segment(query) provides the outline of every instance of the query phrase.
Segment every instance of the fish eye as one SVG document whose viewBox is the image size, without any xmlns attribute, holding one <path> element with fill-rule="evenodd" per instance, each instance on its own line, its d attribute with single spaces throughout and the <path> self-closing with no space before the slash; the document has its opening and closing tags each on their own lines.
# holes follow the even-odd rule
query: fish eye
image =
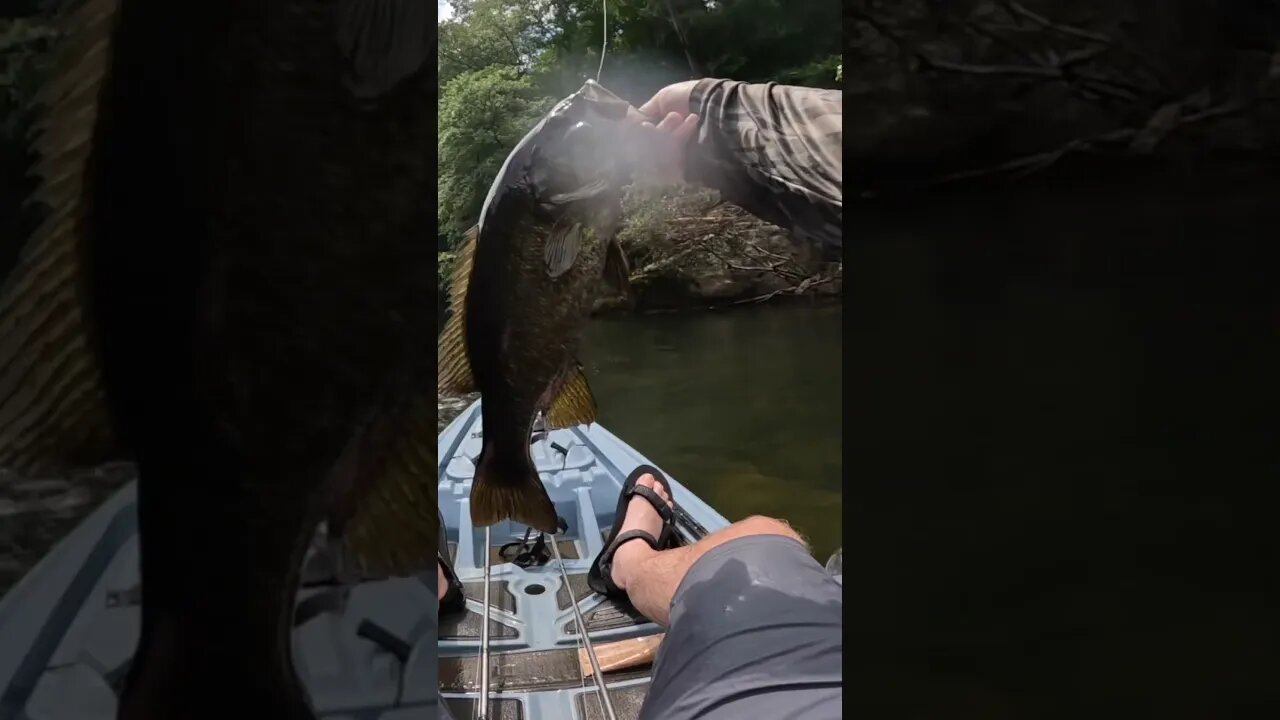
<svg viewBox="0 0 1280 720">
<path fill-rule="evenodd" d="M 579 121 L 572 124 L 565 132 L 563 136 L 564 145 L 572 155 L 580 158 L 587 155 L 594 154 L 596 135 L 595 129 L 590 123 Z"/>
</svg>

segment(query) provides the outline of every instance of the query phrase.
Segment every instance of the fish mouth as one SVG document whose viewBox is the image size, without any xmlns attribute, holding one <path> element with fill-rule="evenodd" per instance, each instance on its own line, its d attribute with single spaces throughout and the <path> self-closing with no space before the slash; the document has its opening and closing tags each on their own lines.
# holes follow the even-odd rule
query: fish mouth
<svg viewBox="0 0 1280 720">
<path fill-rule="evenodd" d="M 559 103 L 551 112 L 552 116 L 565 115 L 573 107 L 584 104 L 593 112 L 609 120 L 624 120 L 632 106 L 626 101 L 616 95 L 594 80 L 588 79 L 580 89 Z"/>
</svg>

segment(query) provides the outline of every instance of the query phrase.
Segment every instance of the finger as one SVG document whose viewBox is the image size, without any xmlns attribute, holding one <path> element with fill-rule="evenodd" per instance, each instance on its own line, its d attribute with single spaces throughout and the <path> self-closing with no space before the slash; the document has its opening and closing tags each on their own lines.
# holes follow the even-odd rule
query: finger
<svg viewBox="0 0 1280 720">
<path fill-rule="evenodd" d="M 638 112 L 650 118 L 657 118 L 661 116 L 661 106 L 659 100 L 659 95 L 654 95 L 651 99 L 638 108 Z"/>
<path fill-rule="evenodd" d="M 642 124 L 648 121 L 650 118 L 645 114 L 639 110 L 633 107 L 628 107 L 626 117 L 626 121 L 636 124 Z"/>
<path fill-rule="evenodd" d="M 683 119 L 682 123 L 673 133 L 675 139 L 679 141 L 687 141 L 697 133 L 699 117 L 695 114 L 689 114 Z"/>
<path fill-rule="evenodd" d="M 678 113 L 672 112 L 666 115 L 658 126 L 658 129 L 665 132 L 671 132 L 680 127 L 680 126 L 684 119 Z"/>
</svg>

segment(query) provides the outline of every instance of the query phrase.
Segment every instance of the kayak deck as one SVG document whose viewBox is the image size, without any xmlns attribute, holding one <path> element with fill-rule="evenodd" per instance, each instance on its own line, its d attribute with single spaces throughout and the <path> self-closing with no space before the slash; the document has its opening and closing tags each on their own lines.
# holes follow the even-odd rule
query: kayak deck
<svg viewBox="0 0 1280 720">
<path fill-rule="evenodd" d="M 433 576 L 366 581 L 352 588 L 344 606 L 311 612 L 293 631 L 295 664 L 321 718 L 396 720 L 434 716 L 437 685 L 458 720 L 473 717 L 478 691 L 484 530 L 470 526 L 467 498 L 480 444 L 478 402 L 462 413 L 439 437 L 438 494 L 456 569 L 469 597 L 467 614 L 436 626 Z M 604 718 L 592 681 L 582 677 L 578 657 L 579 639 L 570 601 L 577 601 L 595 645 L 662 632 L 628 607 L 597 597 L 586 588 L 585 575 L 611 524 L 621 484 L 636 465 L 650 462 L 598 425 L 553 431 L 530 446 L 553 501 L 570 529 L 558 539 L 570 581 L 566 587 L 554 559 L 541 566 L 522 567 L 497 558 L 498 545 L 523 538 L 526 528 L 509 522 L 492 527 L 491 717 L 535 720 Z M 93 512 L 0 600 L 0 720 L 114 720 L 118 696 L 141 629 L 135 485 L 129 483 Z M 724 518 L 672 479 L 680 533 L 686 542 L 728 524 Z M 648 667 L 605 673 L 619 719 L 636 717 L 647 690 Z M 299 606 L 326 595 L 324 576 L 305 571 Z"/>
<path fill-rule="evenodd" d="M 491 526 L 490 588 L 491 717 L 582 720 L 604 717 L 593 681 L 582 676 L 579 657 L 580 639 L 571 602 L 577 604 L 593 644 L 598 648 L 610 642 L 659 634 L 663 631 L 626 604 L 607 600 L 588 589 L 585 576 L 612 526 L 621 485 L 637 465 L 654 464 L 599 425 L 595 424 L 535 434 L 530 449 L 537 470 L 568 530 L 556 537 L 569 581 L 567 585 L 553 556 L 547 564 L 524 567 L 504 560 L 498 553 L 500 545 L 523 540 L 527 527 L 510 521 Z M 479 693 L 480 643 L 484 563 L 484 529 L 471 526 L 468 498 L 481 445 L 481 409 L 477 401 L 454 420 L 439 436 L 440 474 L 438 496 L 454 564 L 468 599 L 466 615 L 442 620 L 439 640 L 441 693 L 457 718 L 471 717 Z M 727 526 L 729 522 L 672 478 L 670 486 L 677 503 L 677 527 L 683 541 L 692 542 L 708 532 Z M 604 673 L 618 718 L 636 718 L 648 689 L 649 667 Z"/>
</svg>

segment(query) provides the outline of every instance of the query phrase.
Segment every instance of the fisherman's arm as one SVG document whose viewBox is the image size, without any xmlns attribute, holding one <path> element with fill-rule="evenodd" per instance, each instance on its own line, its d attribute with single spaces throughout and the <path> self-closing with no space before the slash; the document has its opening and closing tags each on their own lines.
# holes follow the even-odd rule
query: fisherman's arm
<svg viewBox="0 0 1280 720">
<path fill-rule="evenodd" d="M 797 236 L 827 244 L 840 245 L 842 232 L 842 95 L 839 91 L 772 84 L 755 84 L 719 79 L 703 79 L 692 85 L 687 109 L 700 117 L 698 132 L 688 146 L 684 170 L 686 180 L 719 190 L 724 197 L 757 216 L 791 230 Z"/>
</svg>

